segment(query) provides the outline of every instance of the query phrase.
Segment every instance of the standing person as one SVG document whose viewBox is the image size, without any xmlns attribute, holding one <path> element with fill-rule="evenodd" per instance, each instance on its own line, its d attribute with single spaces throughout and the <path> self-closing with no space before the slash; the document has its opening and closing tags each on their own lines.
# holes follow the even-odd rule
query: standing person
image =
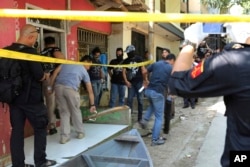
<svg viewBox="0 0 250 167">
<path fill-rule="evenodd" d="M 227 126 L 224 149 L 221 159 L 221 163 L 222 167 L 227 167 L 236 165 L 238 164 L 230 164 L 230 151 L 250 151 L 250 105 L 249 107 L 250 99 L 250 65 L 250 45 L 246 44 L 246 38 L 249 37 L 250 31 L 250 23 L 231 23 L 226 26 L 229 38 L 231 38 L 234 43 L 230 47 L 219 53 L 214 54 L 192 69 L 190 69 L 193 60 L 192 59 L 196 47 L 207 35 L 202 32 L 202 23 L 196 23 L 187 28 L 184 32 L 185 40 L 184 46 L 179 55 L 174 66 L 172 76 L 169 82 L 171 93 L 181 96 L 204 97 L 224 96 L 224 101 L 226 108 Z"/>
<path fill-rule="evenodd" d="M 171 52 L 170 53 L 170 49 L 166 48 L 163 48 L 162 51 L 162 58 L 167 57 Z"/>
<path fill-rule="evenodd" d="M 72 119 L 72 123 L 74 127 L 77 134 L 76 138 L 81 139 L 85 136 L 84 131 L 82 124 L 82 114 L 80 108 L 80 95 L 78 90 L 82 80 L 84 82 L 89 96 L 90 108 L 90 112 L 95 112 L 94 96 L 89 76 L 87 70 L 89 69 L 89 65 L 76 65 L 64 64 L 59 66 L 55 71 L 52 76 L 50 86 L 51 84 L 50 91 L 54 87 L 57 105 L 59 109 L 60 116 L 61 122 L 61 134 L 60 143 L 63 144 L 67 143 L 70 139 L 70 132 L 71 128 L 70 123 L 70 119 Z M 91 63 L 91 60 L 89 56 L 85 56 L 82 61 L 87 63 Z"/>
<path fill-rule="evenodd" d="M 128 94 L 127 103 L 133 113 L 133 99 L 136 94 L 138 105 L 138 118 L 137 120 L 139 123 L 142 118 L 143 110 L 143 93 L 139 91 L 143 84 L 143 78 L 141 68 L 142 67 L 135 66 L 131 67 L 123 68 L 123 76 L 125 83 L 128 88 Z M 123 64 L 134 65 L 143 61 L 141 56 L 137 56 L 135 53 L 135 47 L 132 45 L 128 45 L 125 51 L 129 57 L 124 60 Z"/>
<path fill-rule="evenodd" d="M 94 93 L 95 101 L 94 103 L 96 107 L 100 104 L 98 104 L 99 102 L 100 94 L 102 90 L 102 84 L 104 81 L 104 75 L 102 70 L 101 61 L 99 59 L 101 52 L 100 48 L 99 47 L 95 47 L 92 51 L 92 63 L 95 64 L 101 64 L 99 65 L 95 65 L 91 66 L 88 72 L 89 72 L 90 80 L 91 80 L 92 88 Z"/>
<path fill-rule="evenodd" d="M 49 126 L 48 125 L 49 132 L 47 132 L 51 135 L 57 133 L 56 124 L 56 118 L 55 111 L 56 107 L 55 100 L 55 96 L 54 92 L 50 94 L 49 94 L 47 90 L 47 86 L 49 86 L 50 80 L 50 78 L 44 81 L 43 82 L 43 90 L 45 98 L 45 103 L 48 110 Z M 55 39 L 54 37 L 49 36 L 45 38 L 44 37 L 44 41 L 45 47 L 41 53 L 41 55 L 47 56 L 50 57 L 64 59 L 64 55 L 62 54 L 61 49 L 56 46 Z M 51 63 L 43 63 L 43 67 L 45 71 L 49 71 L 52 76 L 54 70 L 58 67 L 59 64 Z"/>
<path fill-rule="evenodd" d="M 120 106 L 124 105 L 125 99 L 125 94 L 126 86 L 123 77 L 122 72 L 122 68 L 120 67 L 115 67 L 117 68 L 112 67 L 108 67 L 108 72 L 111 79 L 111 85 L 110 96 L 109 107 L 114 107 L 116 102 L 117 95 L 118 95 L 119 101 L 119 106 Z M 110 62 L 110 65 L 121 65 L 123 62 L 123 49 L 121 48 L 117 48 L 116 51 L 116 59 L 112 59 Z"/>
<path fill-rule="evenodd" d="M 149 51 L 146 51 L 144 52 L 143 61 L 146 61 L 150 60 L 150 55 Z"/>
<path fill-rule="evenodd" d="M 195 109 L 196 99 L 198 98 L 189 97 L 185 97 L 184 96 L 183 101 L 184 104 L 182 108 L 188 108 L 189 106 L 190 103 L 192 109 Z M 190 68 L 193 68 L 197 65 L 199 64 L 194 61 L 192 64 L 192 67 Z"/>
<path fill-rule="evenodd" d="M 155 118 L 152 134 L 152 141 L 151 146 L 160 145 L 165 143 L 164 139 L 160 138 L 160 134 L 162 125 L 163 114 L 164 112 L 165 100 L 164 93 L 167 87 L 168 81 L 171 75 L 172 67 L 172 65 L 168 63 L 168 62 L 164 56 L 164 60 L 161 60 L 150 65 L 145 70 L 143 67 L 143 75 L 147 75 L 147 73 L 153 73 L 150 76 L 148 85 L 144 84 L 145 90 L 145 94 L 148 98 L 149 102 L 149 106 L 141 121 L 140 120 L 140 125 L 145 129 L 152 115 L 154 114 Z"/>
<path fill-rule="evenodd" d="M 44 104 L 42 90 L 42 82 L 49 77 L 49 73 L 44 73 L 41 63 L 37 62 L 27 61 L 20 61 L 23 77 L 23 89 L 19 96 L 10 104 L 10 119 L 12 128 L 10 140 L 10 146 L 12 162 L 12 167 L 25 167 L 24 138 L 24 129 L 26 118 L 30 123 L 34 131 L 34 161 L 36 167 L 45 167 L 55 165 L 56 161 L 46 159 L 46 145 L 47 129 L 48 119 L 47 110 Z M 11 48 L 23 48 L 20 52 L 32 54 L 37 54 L 36 50 L 33 46 L 37 39 L 39 33 L 35 26 L 27 24 L 21 28 L 20 32 L 20 36 L 16 43 L 12 43 Z"/>
<path fill-rule="evenodd" d="M 166 90 L 167 94 L 165 99 L 164 116 L 164 126 L 163 130 L 164 134 L 168 134 L 170 129 L 170 120 L 174 117 L 175 113 L 175 104 L 174 97 L 169 94 L 169 90 Z M 176 60 L 176 56 L 173 54 L 171 53 L 162 57 L 164 59 L 162 60 L 166 60 L 171 66 L 173 66 Z M 168 87 L 165 88 L 168 89 Z"/>
</svg>

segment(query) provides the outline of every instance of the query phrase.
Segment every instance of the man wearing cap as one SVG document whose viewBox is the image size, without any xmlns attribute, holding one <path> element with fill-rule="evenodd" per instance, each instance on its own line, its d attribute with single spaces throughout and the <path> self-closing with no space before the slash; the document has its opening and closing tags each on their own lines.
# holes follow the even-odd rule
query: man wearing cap
<svg viewBox="0 0 250 167">
<path fill-rule="evenodd" d="M 250 35 L 250 23 L 231 23 L 226 25 L 228 36 L 234 43 L 230 45 L 220 53 L 216 53 L 199 64 L 192 69 L 190 69 L 193 59 L 194 52 L 199 44 L 208 34 L 205 34 L 202 30 L 202 23 L 196 23 L 187 28 L 184 32 L 185 39 L 185 43 L 173 67 L 172 76 L 169 81 L 169 86 L 172 94 L 176 94 L 180 96 L 199 97 L 209 97 L 224 96 L 224 102 L 226 107 L 227 125 L 226 136 L 223 154 L 221 158 L 221 163 L 222 167 L 237 166 L 241 164 L 236 164 L 232 160 L 230 164 L 230 156 L 233 152 L 232 151 L 250 151 L 250 92 L 250 46 L 247 42 L 247 39 Z M 249 164 L 242 164 L 244 166 L 249 166 Z"/>
<path fill-rule="evenodd" d="M 134 65 L 130 67 L 123 68 L 123 76 L 125 83 L 128 88 L 128 93 L 127 104 L 131 109 L 132 113 L 133 111 L 133 97 L 136 95 L 138 103 L 138 118 L 137 120 L 139 123 L 142 118 L 143 108 L 143 93 L 139 91 L 143 84 L 143 78 L 141 70 L 141 67 L 137 66 L 136 63 L 144 62 L 141 56 L 137 56 L 135 53 L 135 48 L 133 45 L 129 45 L 125 48 L 127 49 L 123 52 L 126 52 L 128 57 L 124 60 L 123 64 Z"/>
</svg>

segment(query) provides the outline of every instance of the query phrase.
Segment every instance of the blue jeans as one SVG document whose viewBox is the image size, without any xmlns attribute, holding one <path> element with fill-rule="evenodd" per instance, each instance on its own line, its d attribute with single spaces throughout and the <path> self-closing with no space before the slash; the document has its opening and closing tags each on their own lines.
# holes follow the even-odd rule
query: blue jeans
<svg viewBox="0 0 250 167">
<path fill-rule="evenodd" d="M 127 104 L 131 109 L 132 113 L 133 111 L 133 99 L 135 95 L 137 96 L 138 108 L 138 120 L 139 122 L 142 118 L 143 108 L 143 95 L 142 91 L 141 93 L 138 92 L 139 90 L 142 86 L 142 82 L 138 82 L 134 84 L 133 85 L 132 83 L 130 88 L 128 88 L 128 95 Z"/>
<path fill-rule="evenodd" d="M 96 105 L 96 107 L 100 105 L 98 104 L 99 102 L 99 97 L 102 89 L 102 85 L 101 80 L 92 80 L 91 82 L 94 95 L 95 107 Z"/>
<path fill-rule="evenodd" d="M 110 99 L 109 103 L 109 107 L 113 107 L 115 106 L 117 95 L 119 98 L 119 106 L 120 106 L 124 105 L 125 99 L 125 92 L 126 86 L 124 85 L 111 83 Z"/>
<path fill-rule="evenodd" d="M 152 115 L 153 113 L 155 117 L 155 118 L 152 135 L 152 140 L 158 140 L 160 136 L 160 132 L 162 127 L 163 118 L 164 106 L 165 99 L 163 95 L 164 94 L 162 94 L 150 89 L 146 89 L 145 91 L 145 95 L 146 95 L 149 101 L 149 106 L 147 109 L 146 113 L 145 113 L 143 118 L 145 121 L 149 121 Z"/>
</svg>

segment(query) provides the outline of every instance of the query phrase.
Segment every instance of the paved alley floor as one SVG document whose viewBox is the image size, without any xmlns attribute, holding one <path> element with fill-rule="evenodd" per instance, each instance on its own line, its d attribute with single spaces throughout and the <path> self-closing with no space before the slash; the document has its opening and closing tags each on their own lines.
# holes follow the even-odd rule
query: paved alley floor
<svg viewBox="0 0 250 167">
<path fill-rule="evenodd" d="M 153 161 L 154 167 L 214 167 L 220 167 L 220 157 L 222 153 L 224 145 L 224 140 L 226 124 L 225 123 L 226 118 L 223 116 L 224 112 L 224 104 L 221 97 L 215 98 L 201 98 L 200 97 L 195 109 L 191 109 L 191 107 L 183 109 L 183 103 L 182 98 L 176 98 L 175 105 L 175 109 L 176 111 L 174 119 L 171 120 L 171 124 L 170 133 L 167 135 L 165 135 L 167 139 L 165 145 L 154 146 L 150 146 L 151 142 L 151 136 L 145 137 L 143 138 L 146 145 L 150 153 L 150 155 Z M 138 128 L 141 134 L 146 134 L 150 130 L 142 130 L 136 122 L 133 127 Z M 151 128 L 153 124 L 153 118 L 149 124 Z M 136 115 L 134 112 L 134 118 Z"/>
</svg>

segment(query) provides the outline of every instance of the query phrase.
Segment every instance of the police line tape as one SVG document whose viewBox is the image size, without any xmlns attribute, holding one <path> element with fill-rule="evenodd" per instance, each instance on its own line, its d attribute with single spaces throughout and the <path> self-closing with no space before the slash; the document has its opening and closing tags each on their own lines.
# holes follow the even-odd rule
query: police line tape
<svg viewBox="0 0 250 167">
<path fill-rule="evenodd" d="M 250 22 L 250 15 L 241 15 L 219 14 L 192 14 L 170 13 L 157 13 L 135 12 L 117 12 L 97 11 L 93 11 L 59 10 L 38 10 L 16 9 L 0 9 L 0 17 L 24 18 L 43 18 L 67 20 L 89 21 L 102 22 L 147 22 L 151 21 L 156 22 L 177 22 L 181 23 L 200 22 Z"/>
<path fill-rule="evenodd" d="M 7 58 L 22 60 L 24 60 L 40 62 L 56 63 L 63 64 L 73 64 L 84 65 L 99 66 L 116 67 L 121 67 L 119 68 L 126 67 L 130 68 L 133 67 L 143 66 L 153 63 L 153 60 L 151 60 L 139 63 L 131 64 L 122 64 L 116 65 L 98 64 L 91 63 L 79 62 L 70 60 L 53 58 L 49 57 L 30 54 L 13 51 L 2 49 L 0 49 L 0 57 Z"/>
</svg>

